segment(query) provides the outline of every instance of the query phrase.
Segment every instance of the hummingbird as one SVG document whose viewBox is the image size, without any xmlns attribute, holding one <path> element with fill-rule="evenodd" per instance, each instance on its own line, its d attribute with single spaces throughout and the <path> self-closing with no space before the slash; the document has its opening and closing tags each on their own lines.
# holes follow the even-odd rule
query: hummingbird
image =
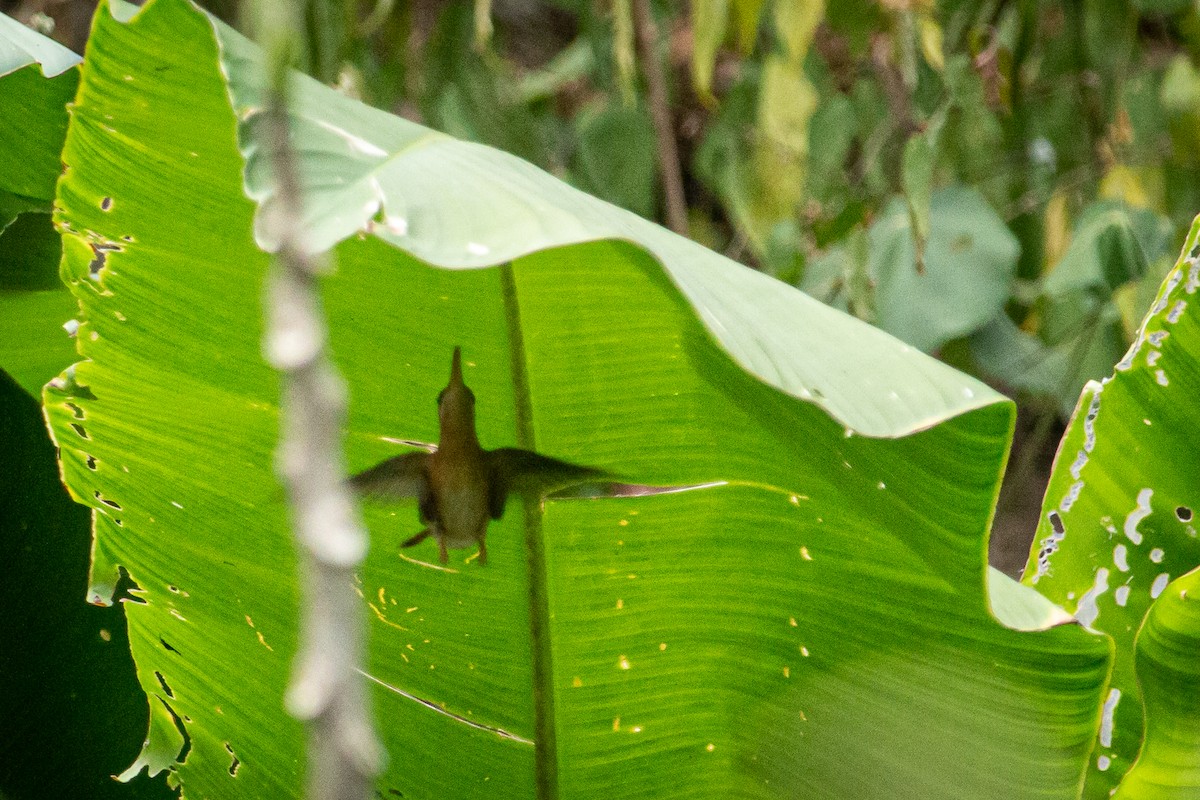
<svg viewBox="0 0 1200 800">
<path fill-rule="evenodd" d="M 447 548 L 462 548 L 478 544 L 479 564 L 487 564 L 486 536 L 489 519 L 501 519 L 509 493 L 535 493 L 539 496 L 563 487 L 607 476 L 603 470 L 580 466 L 518 448 L 483 449 L 477 437 L 475 422 L 475 395 L 463 380 L 460 347 L 454 348 L 449 383 L 438 395 L 439 441 L 434 452 L 414 452 L 393 457 L 351 477 L 348 482 L 358 493 L 380 499 L 417 498 L 420 521 L 427 526 L 400 546 L 411 547 L 433 535 L 438 544 L 440 563 L 448 563 Z"/>
</svg>

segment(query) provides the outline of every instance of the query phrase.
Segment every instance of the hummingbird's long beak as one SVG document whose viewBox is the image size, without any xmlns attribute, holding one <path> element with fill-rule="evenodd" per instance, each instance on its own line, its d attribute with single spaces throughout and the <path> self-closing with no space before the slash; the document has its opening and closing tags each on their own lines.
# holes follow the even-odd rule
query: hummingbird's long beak
<svg viewBox="0 0 1200 800">
<path fill-rule="evenodd" d="M 456 388 L 460 387 L 465 388 L 465 384 L 463 378 L 461 364 L 461 348 L 457 346 L 453 350 L 451 373 L 449 383 L 447 388 Z"/>
</svg>

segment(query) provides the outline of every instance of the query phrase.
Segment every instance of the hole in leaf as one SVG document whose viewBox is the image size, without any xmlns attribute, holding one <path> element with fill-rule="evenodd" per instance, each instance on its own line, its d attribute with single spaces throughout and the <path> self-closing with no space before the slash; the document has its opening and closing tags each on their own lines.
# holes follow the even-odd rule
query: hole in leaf
<svg viewBox="0 0 1200 800">
<path fill-rule="evenodd" d="M 63 405 L 72 411 L 73 416 L 77 419 L 85 419 L 85 412 L 81 407 L 73 403 L 68 402 Z"/>
<path fill-rule="evenodd" d="M 1191 508 L 1184 506 L 1180 506 L 1176 508 L 1176 513 L 1177 519 L 1182 522 L 1190 522 L 1193 518 L 1193 512 Z"/>
<path fill-rule="evenodd" d="M 103 497 L 99 491 L 95 491 L 94 496 L 102 503 L 117 510 L 123 510 L 121 506 L 116 502 Z"/>
<path fill-rule="evenodd" d="M 123 252 L 124 248 L 117 244 L 113 243 L 89 243 L 93 252 L 93 258 L 88 267 L 90 277 L 94 279 L 98 279 L 100 273 L 106 265 L 108 252 Z"/>
<path fill-rule="evenodd" d="M 1062 536 L 1065 532 L 1065 527 L 1057 511 L 1051 511 L 1048 515 L 1048 519 L 1055 534 Z"/>
<path fill-rule="evenodd" d="M 49 389 L 67 396 L 94 400 L 98 399 L 88 386 L 77 382 L 75 372 L 75 365 L 70 365 L 63 374 L 52 379 L 48 384 Z"/>
<path fill-rule="evenodd" d="M 90 438 L 83 426 L 77 423 L 71 423 L 70 426 L 80 437 L 86 440 Z"/>
<path fill-rule="evenodd" d="M 92 456 L 88 454 L 86 461 L 87 468 L 93 471 L 97 471 L 97 464 L 96 459 Z"/>
<path fill-rule="evenodd" d="M 236 777 L 237 772 L 240 765 L 240 760 L 234 752 L 230 744 L 227 742 L 223 745 L 232 758 L 232 761 L 228 769 L 229 774 L 233 777 Z"/>
<path fill-rule="evenodd" d="M 170 705 L 160 697 L 159 700 L 169 713 L 175 725 L 183 740 L 176 762 L 180 764 L 184 764 L 192 748 L 192 743 L 191 738 L 183 721 Z"/>
<path fill-rule="evenodd" d="M 112 207 L 113 201 L 112 197 L 106 197 L 108 196 L 102 198 L 100 205 L 101 210 L 105 211 L 109 211 Z"/>
<path fill-rule="evenodd" d="M 168 684 L 160 671 L 154 671 L 154 674 L 160 685 L 163 689 L 167 696 L 173 699 L 175 697 L 173 691 Z"/>
<path fill-rule="evenodd" d="M 160 642 L 166 650 L 182 655 L 179 651 L 164 639 L 160 637 Z"/>
<path fill-rule="evenodd" d="M 147 601 L 138 596 L 145 593 L 143 589 L 132 579 L 127 570 L 122 567 L 120 567 L 118 581 L 113 593 L 113 600 L 117 602 L 131 602 L 146 605 Z"/>
</svg>

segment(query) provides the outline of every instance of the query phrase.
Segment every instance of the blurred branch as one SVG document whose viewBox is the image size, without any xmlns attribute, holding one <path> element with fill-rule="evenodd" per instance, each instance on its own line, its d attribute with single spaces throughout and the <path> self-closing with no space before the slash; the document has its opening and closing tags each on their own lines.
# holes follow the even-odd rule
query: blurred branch
<svg viewBox="0 0 1200 800">
<path fill-rule="evenodd" d="M 316 281 L 327 266 L 304 243 L 303 202 L 295 151 L 290 140 L 288 109 L 291 64 L 300 44 L 297 28 L 300 12 L 293 4 L 261 0 L 255 4 L 256 26 L 266 50 L 268 78 L 261 130 L 262 145 L 270 155 L 277 203 L 269 207 L 267 223 L 281 244 L 267 282 L 265 356 L 282 375 L 282 430 L 276 465 L 287 490 L 298 547 L 303 596 L 300 652 L 287 699 L 289 712 L 308 723 L 308 797 L 312 800 L 363 800 L 371 796 L 382 753 L 371 725 L 360 669 L 365 639 L 361 605 L 352 580 L 367 551 L 367 537 L 343 478 L 340 440 L 346 402 L 342 383 L 327 355 L 325 326 Z"/>
<path fill-rule="evenodd" d="M 687 208 L 683 188 L 682 170 L 680 164 L 664 71 L 654 52 L 657 33 L 648 0 L 631 0 L 638 55 L 647 84 L 649 104 L 654 126 L 657 144 L 657 152 L 664 195 L 664 213 L 668 227 L 682 236 L 688 236 Z"/>
</svg>

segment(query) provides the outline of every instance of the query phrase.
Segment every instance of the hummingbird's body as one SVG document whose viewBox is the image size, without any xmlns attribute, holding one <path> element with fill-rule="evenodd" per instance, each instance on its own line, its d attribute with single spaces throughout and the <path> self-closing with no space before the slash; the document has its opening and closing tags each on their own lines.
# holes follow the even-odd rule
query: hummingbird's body
<svg viewBox="0 0 1200 800">
<path fill-rule="evenodd" d="M 602 477 L 605 473 L 514 448 L 482 449 L 475 430 L 475 396 L 463 381 L 460 348 L 454 349 L 450 382 L 438 397 L 439 443 L 436 452 L 411 453 L 391 458 L 350 478 L 351 485 L 361 492 L 385 498 L 417 497 L 420 519 L 428 527 L 404 542 L 401 547 L 413 546 L 431 535 L 438 541 L 440 562 L 448 561 L 447 548 L 461 548 L 478 544 L 480 564 L 486 564 L 486 536 L 489 520 L 501 518 L 509 491 L 535 491 L 539 494 L 565 485 Z"/>
</svg>

